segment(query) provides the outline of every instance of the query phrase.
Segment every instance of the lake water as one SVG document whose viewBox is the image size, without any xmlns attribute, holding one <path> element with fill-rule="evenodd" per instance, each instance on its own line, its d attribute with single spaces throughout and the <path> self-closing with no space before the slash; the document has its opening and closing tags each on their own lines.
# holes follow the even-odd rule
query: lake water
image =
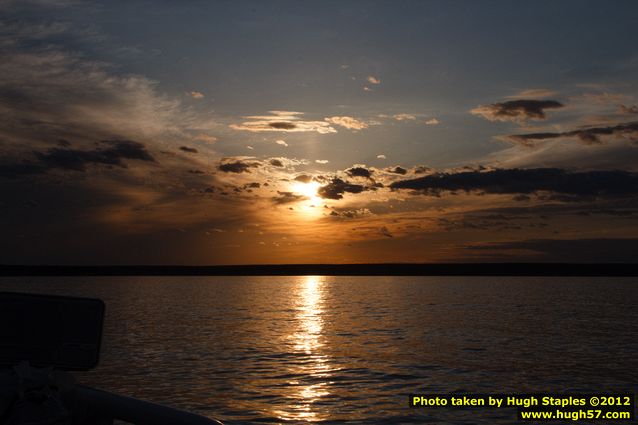
<svg viewBox="0 0 638 425">
<path fill-rule="evenodd" d="M 517 424 L 515 410 L 429 410 L 408 408 L 408 393 L 638 392 L 638 278 L 408 277 L 302 277 L 76 277 L 0 278 L 0 289 L 103 298 L 107 307 L 101 363 L 95 371 L 76 375 L 82 383 L 193 411 L 231 423 L 376 423 Z"/>
</svg>

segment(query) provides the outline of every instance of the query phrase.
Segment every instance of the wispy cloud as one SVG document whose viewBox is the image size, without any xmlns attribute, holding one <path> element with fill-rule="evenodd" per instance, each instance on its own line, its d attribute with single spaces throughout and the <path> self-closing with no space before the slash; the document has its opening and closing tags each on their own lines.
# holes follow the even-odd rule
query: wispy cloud
<svg viewBox="0 0 638 425">
<path fill-rule="evenodd" d="M 556 96 L 557 93 L 555 91 L 547 89 L 528 89 L 520 91 L 516 94 L 511 96 L 507 96 L 507 98 L 512 99 L 535 99 L 550 98 Z"/>
<path fill-rule="evenodd" d="M 412 113 L 399 113 L 391 115 L 385 114 L 379 114 L 378 117 L 383 119 L 387 119 L 394 120 L 399 122 L 412 123 L 424 124 L 429 125 L 435 125 L 439 124 L 439 120 L 433 117 L 429 118 L 425 118 L 428 116 L 426 114 Z"/>
<path fill-rule="evenodd" d="M 205 97 L 203 93 L 196 91 L 192 91 L 188 92 L 188 95 L 195 99 L 201 99 Z"/>
<path fill-rule="evenodd" d="M 123 134 L 136 139 L 180 133 L 192 123 L 193 117 L 187 115 L 178 102 L 156 94 L 153 82 L 141 76 L 114 76 L 98 64 L 90 62 L 61 51 L 48 50 L 43 52 L 14 52 L 0 55 L 0 72 L 3 76 L 0 86 L 0 100 L 13 106 L 5 115 L 0 129 L 6 136 L 10 131 L 14 138 L 40 139 L 58 136 L 64 138 L 95 136 L 100 138 Z"/>
<path fill-rule="evenodd" d="M 632 97 L 625 93 L 619 93 L 602 90 L 598 92 L 589 92 L 573 96 L 570 98 L 570 102 L 578 102 L 593 105 L 617 105 L 626 101 L 630 101 Z"/>
<path fill-rule="evenodd" d="M 334 117 L 325 118 L 326 121 L 332 124 L 341 126 L 348 129 L 355 130 L 359 130 L 368 128 L 368 124 L 352 117 L 346 116 L 332 116 Z"/>
<path fill-rule="evenodd" d="M 279 195 L 271 199 L 277 204 L 285 204 L 296 203 L 308 199 L 308 197 L 301 195 L 288 191 L 277 191 L 278 194 Z"/>
<path fill-rule="evenodd" d="M 256 132 L 316 132 L 322 134 L 336 133 L 336 130 L 327 121 L 305 121 L 300 118 L 304 114 L 300 112 L 282 111 L 270 111 L 271 115 L 259 116 L 250 116 L 244 117 L 250 120 L 245 121 L 240 124 L 231 124 L 230 128 L 237 130 Z"/>
<path fill-rule="evenodd" d="M 638 138 L 638 122 L 631 122 L 629 123 L 624 123 L 611 126 L 586 128 L 563 132 L 549 132 L 512 135 L 501 137 L 505 140 L 515 143 L 530 146 L 545 140 L 570 138 L 575 139 L 585 144 L 601 144 L 605 139 L 615 137 L 625 139 L 634 144 Z"/>
<path fill-rule="evenodd" d="M 638 238 L 621 238 L 571 239 L 534 239 L 515 241 L 469 244 L 463 247 L 472 258 L 490 261 L 510 261 L 515 258 L 525 257 L 534 259 L 534 261 L 588 262 L 597 263 L 602 258 L 613 258 L 613 261 L 632 263 L 636 261 L 633 253 L 638 252 Z"/>
<path fill-rule="evenodd" d="M 195 140 L 197 140 L 205 142 L 211 144 L 215 143 L 218 140 L 217 137 L 206 134 L 200 134 L 195 137 Z"/>
<path fill-rule="evenodd" d="M 391 117 L 398 121 L 414 121 L 417 119 L 417 115 L 413 114 L 403 113 L 399 114 L 396 114 Z"/>
<path fill-rule="evenodd" d="M 638 114 L 638 105 L 629 105 L 631 106 L 624 105 L 620 104 L 622 105 L 619 105 L 619 112 L 623 114 L 631 115 Z"/>
</svg>

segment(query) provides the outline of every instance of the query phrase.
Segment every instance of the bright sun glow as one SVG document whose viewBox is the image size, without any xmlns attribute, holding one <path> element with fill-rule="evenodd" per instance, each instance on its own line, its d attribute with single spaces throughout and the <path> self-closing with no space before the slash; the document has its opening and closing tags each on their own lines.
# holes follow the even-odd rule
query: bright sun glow
<svg viewBox="0 0 638 425">
<path fill-rule="evenodd" d="M 304 201 L 305 206 L 311 206 L 318 207 L 321 203 L 321 199 L 318 195 L 317 191 L 321 185 L 316 182 L 310 182 L 308 183 L 296 183 L 292 185 L 291 189 L 293 193 L 304 196 L 309 199 Z"/>
</svg>

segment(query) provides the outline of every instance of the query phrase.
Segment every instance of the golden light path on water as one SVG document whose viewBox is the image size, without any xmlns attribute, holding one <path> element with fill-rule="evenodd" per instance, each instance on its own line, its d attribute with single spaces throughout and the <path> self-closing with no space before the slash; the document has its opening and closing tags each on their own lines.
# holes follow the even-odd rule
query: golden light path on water
<svg viewBox="0 0 638 425">
<path fill-rule="evenodd" d="M 276 415 L 283 420 L 292 420 L 312 422 L 326 419 L 323 414 L 315 409 L 314 404 L 323 397 L 329 395 L 328 387 L 332 369 L 328 363 L 328 356 L 321 353 L 323 345 L 322 336 L 324 320 L 323 315 L 323 306 L 324 277 L 316 276 L 305 276 L 300 283 L 296 294 L 297 304 L 296 320 L 298 324 L 296 332 L 291 335 L 294 349 L 296 353 L 303 354 L 300 358 L 309 360 L 302 363 L 296 372 L 309 378 L 315 383 L 304 383 L 295 380 L 288 382 L 295 389 L 290 396 L 290 407 L 284 411 L 277 411 Z"/>
</svg>

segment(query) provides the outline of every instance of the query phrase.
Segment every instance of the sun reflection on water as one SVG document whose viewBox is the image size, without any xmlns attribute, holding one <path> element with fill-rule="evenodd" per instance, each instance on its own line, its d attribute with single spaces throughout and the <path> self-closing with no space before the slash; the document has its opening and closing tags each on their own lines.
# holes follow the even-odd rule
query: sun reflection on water
<svg viewBox="0 0 638 425">
<path fill-rule="evenodd" d="M 323 327 L 322 308 L 322 296 L 321 291 L 323 283 L 320 277 L 314 276 L 307 276 L 302 284 L 299 296 L 299 309 L 297 319 L 302 327 L 295 335 L 295 347 L 296 351 L 302 351 L 308 354 L 313 354 L 313 350 L 315 350 L 323 345 L 320 339 Z"/>
<path fill-rule="evenodd" d="M 315 404 L 322 398 L 330 394 L 328 387 L 332 369 L 328 362 L 328 356 L 321 353 L 323 345 L 322 336 L 324 322 L 323 317 L 323 292 L 325 283 L 322 276 L 306 276 L 300 283 L 297 295 L 297 312 L 295 318 L 298 323 L 297 330 L 291 336 L 294 352 L 304 355 L 302 360 L 295 369 L 295 373 L 301 376 L 300 380 L 289 381 L 293 391 L 289 396 L 289 410 L 276 412 L 277 416 L 284 420 L 299 420 L 311 422 L 325 419 L 326 415 L 316 409 Z"/>
</svg>

